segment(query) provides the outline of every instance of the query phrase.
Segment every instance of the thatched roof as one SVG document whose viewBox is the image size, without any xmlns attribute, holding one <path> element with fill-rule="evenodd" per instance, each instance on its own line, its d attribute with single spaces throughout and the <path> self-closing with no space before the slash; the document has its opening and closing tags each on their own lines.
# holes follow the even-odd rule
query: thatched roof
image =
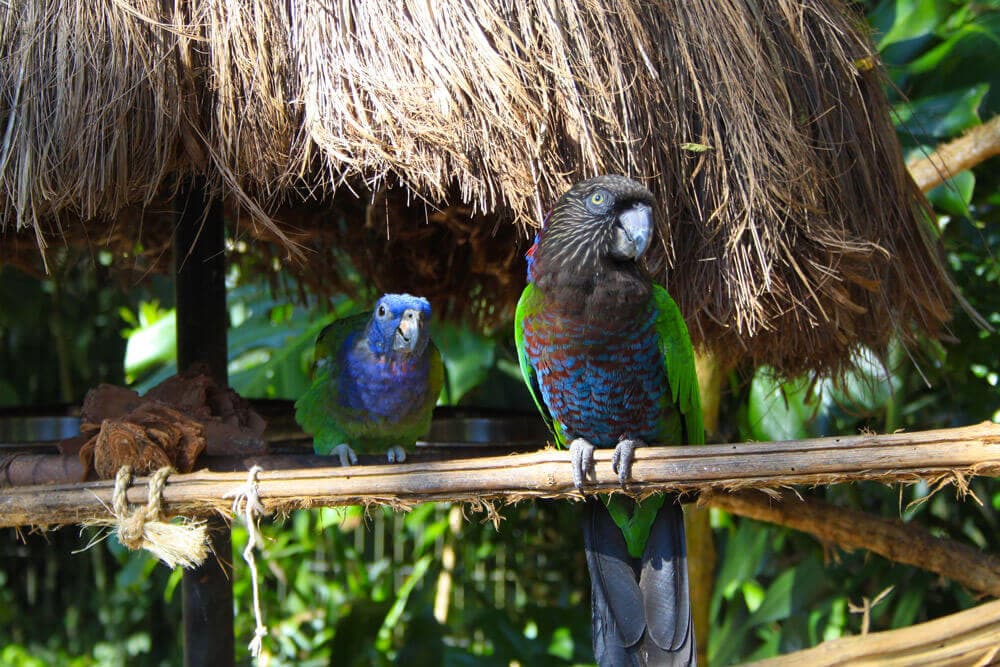
<svg viewBox="0 0 1000 667">
<path fill-rule="evenodd" d="M 359 247 L 358 228 L 414 240 L 434 275 L 429 288 L 475 261 L 476 250 L 456 265 L 438 236 L 420 245 L 421 228 L 435 212 L 454 222 L 456 248 L 473 224 L 504 234 L 488 271 L 514 277 L 485 289 L 452 275 L 455 285 L 507 314 L 521 285 L 514 224 L 531 228 L 571 181 L 607 171 L 645 179 L 660 201 L 664 253 L 653 267 L 679 301 L 697 341 L 731 359 L 748 358 L 789 371 L 840 366 L 859 343 L 881 349 L 892 335 L 936 334 L 948 318 L 949 286 L 927 228 L 925 201 L 906 174 L 882 89 L 882 72 L 859 15 L 839 0 L 670 0 L 661 3 L 573 0 L 399 2 L 395 0 L 247 0 L 238 4 L 224 0 L 102 0 L 89 3 L 30 0 L 0 5 L 0 226 L 35 229 L 41 247 L 56 228 L 71 235 L 80 220 L 121 231 L 137 205 L 163 203 L 183 176 L 198 172 L 245 217 L 242 229 L 310 246 L 309 230 L 358 259 L 371 256 L 373 246 Z M 308 228 L 293 214 L 277 225 L 270 213 L 309 202 Z M 371 199 L 398 202 L 379 209 L 410 214 L 371 216 Z M 393 259 L 359 267 L 371 277 Z M 330 206 L 359 195 L 341 216 Z"/>
</svg>

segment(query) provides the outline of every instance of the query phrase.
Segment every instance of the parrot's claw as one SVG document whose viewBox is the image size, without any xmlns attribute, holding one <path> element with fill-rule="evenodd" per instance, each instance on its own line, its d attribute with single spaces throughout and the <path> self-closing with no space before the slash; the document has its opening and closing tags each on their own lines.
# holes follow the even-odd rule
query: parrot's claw
<svg viewBox="0 0 1000 667">
<path fill-rule="evenodd" d="M 330 453 L 338 457 L 341 465 L 345 467 L 357 464 L 358 460 L 356 454 L 348 444 L 344 443 L 333 448 Z"/>
<path fill-rule="evenodd" d="M 582 492 L 584 482 L 588 480 L 596 481 L 596 475 L 594 463 L 594 445 L 582 438 L 577 438 L 572 441 L 570 445 L 570 452 L 572 464 L 572 468 L 573 482 L 576 489 Z"/>
<path fill-rule="evenodd" d="M 397 445 L 390 447 L 387 451 L 387 459 L 389 463 L 401 463 L 405 462 L 407 456 L 403 447 Z"/>
<path fill-rule="evenodd" d="M 639 440 L 624 439 L 619 442 L 615 448 L 612 459 L 612 464 L 613 470 L 617 473 L 620 484 L 624 488 L 631 475 L 631 471 L 635 453 L 635 448 L 646 444 Z"/>
</svg>

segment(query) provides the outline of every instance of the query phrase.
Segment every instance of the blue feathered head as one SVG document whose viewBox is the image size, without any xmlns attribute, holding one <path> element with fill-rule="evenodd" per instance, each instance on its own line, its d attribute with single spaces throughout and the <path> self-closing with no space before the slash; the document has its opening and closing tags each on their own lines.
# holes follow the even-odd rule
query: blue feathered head
<svg viewBox="0 0 1000 667">
<path fill-rule="evenodd" d="M 426 348 L 429 340 L 428 325 L 431 315 L 431 305 L 425 298 L 404 294 L 385 294 L 376 302 L 367 330 L 367 337 L 372 351 L 378 355 L 389 355 L 420 356 Z"/>
</svg>

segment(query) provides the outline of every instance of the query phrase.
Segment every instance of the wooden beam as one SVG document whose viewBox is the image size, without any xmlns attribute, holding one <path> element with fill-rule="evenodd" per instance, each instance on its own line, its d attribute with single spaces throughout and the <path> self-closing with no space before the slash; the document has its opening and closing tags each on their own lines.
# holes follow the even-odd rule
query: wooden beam
<svg viewBox="0 0 1000 667">
<path fill-rule="evenodd" d="M 901 482 L 953 480 L 961 487 L 971 475 L 1000 476 L 1000 425 L 988 422 L 972 426 L 912 433 L 821 438 L 795 441 L 674 447 L 648 447 L 637 450 L 630 491 L 640 494 L 661 490 L 686 493 L 715 490 L 782 487 L 797 484 L 814 485 L 866 480 Z M 297 469 L 270 469 L 267 456 L 246 458 L 244 468 L 257 463 L 263 468 L 258 484 L 262 501 L 269 511 L 364 503 L 382 503 L 404 508 L 425 501 L 479 502 L 483 500 L 514 501 L 531 497 L 580 498 L 572 484 L 568 452 L 549 449 L 528 454 L 343 468 L 322 457 L 295 457 Z M 79 523 L 108 516 L 114 482 L 104 481 L 65 485 L 0 488 L 0 527 Z M 198 472 L 170 477 L 162 495 L 167 515 L 228 514 L 231 502 L 222 496 L 244 484 L 245 472 Z M 611 450 L 597 451 L 597 482 L 589 487 L 597 493 L 619 490 L 611 465 Z M 142 478 L 128 491 L 128 501 L 137 504 L 146 502 L 146 487 Z"/>
<path fill-rule="evenodd" d="M 828 667 L 854 665 L 877 665 L 881 667 L 908 667 L 912 665 L 943 667 L 964 667 L 974 665 L 994 665 L 1000 662 L 1000 601 L 994 601 L 949 616 L 901 629 L 841 638 L 825 642 L 813 648 L 752 663 L 752 667 L 797 667 L 801 665 L 812 667 Z"/>
</svg>

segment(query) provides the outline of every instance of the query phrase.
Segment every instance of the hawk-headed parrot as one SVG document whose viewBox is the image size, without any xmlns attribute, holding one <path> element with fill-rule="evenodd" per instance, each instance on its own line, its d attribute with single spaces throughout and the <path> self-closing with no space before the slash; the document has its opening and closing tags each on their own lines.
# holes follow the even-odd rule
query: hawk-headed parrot
<svg viewBox="0 0 1000 667">
<path fill-rule="evenodd" d="M 653 282 L 640 261 L 654 236 L 653 195 L 644 185 L 622 176 L 606 175 L 579 182 L 560 197 L 528 252 L 528 283 L 519 300 L 515 320 L 515 336 L 522 373 L 559 446 L 569 445 L 575 486 L 581 490 L 594 473 L 594 447 L 614 448 L 613 467 L 623 487 L 630 477 L 635 448 L 646 443 L 681 444 L 705 442 L 693 349 L 683 317 L 666 290 Z M 622 493 L 585 500 L 584 537 L 592 588 L 593 649 L 601 666 L 695 664 L 696 655 L 688 590 L 683 512 L 676 497 L 660 493 L 638 502 Z"/>
</svg>

